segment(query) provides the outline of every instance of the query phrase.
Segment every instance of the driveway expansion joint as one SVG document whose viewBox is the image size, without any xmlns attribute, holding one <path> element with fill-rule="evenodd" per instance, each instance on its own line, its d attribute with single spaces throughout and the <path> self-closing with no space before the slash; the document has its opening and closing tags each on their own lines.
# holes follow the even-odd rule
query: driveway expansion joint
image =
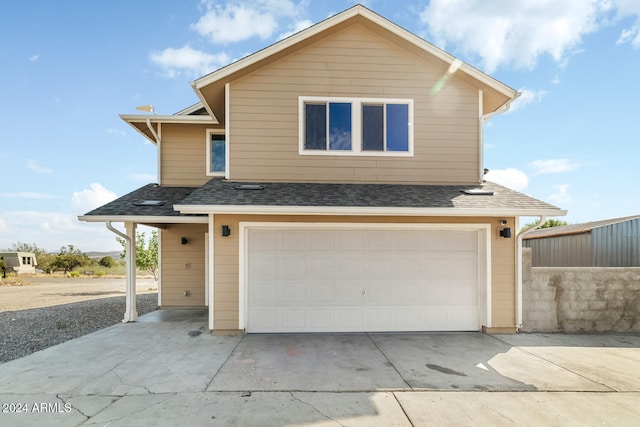
<svg viewBox="0 0 640 427">
<path fill-rule="evenodd" d="M 327 419 L 332 421 L 338 424 L 343 427 L 347 427 L 343 424 L 338 420 L 329 416 L 321 411 L 315 406 L 314 405 L 295 396 L 294 397 L 294 392 L 289 392 L 289 394 L 293 400 L 310 407 L 319 414 Z"/>
<path fill-rule="evenodd" d="M 409 389 L 413 390 L 413 386 L 406 380 L 393 363 L 388 357 L 382 349 L 373 338 L 370 333 L 366 333 L 366 336 L 370 339 L 373 344 L 378 350 L 386 360 L 389 365 L 388 366 L 392 367 L 394 370 L 402 380 L 407 386 Z"/>
</svg>

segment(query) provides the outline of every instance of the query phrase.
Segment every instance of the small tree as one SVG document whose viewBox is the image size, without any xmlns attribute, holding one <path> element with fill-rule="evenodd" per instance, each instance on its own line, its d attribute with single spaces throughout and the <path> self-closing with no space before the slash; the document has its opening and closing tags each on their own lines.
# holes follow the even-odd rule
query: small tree
<svg viewBox="0 0 640 427">
<path fill-rule="evenodd" d="M 158 259 L 158 236 L 157 231 L 151 231 L 151 237 L 147 243 L 146 241 L 144 232 L 136 232 L 136 267 L 141 270 L 152 273 L 155 281 L 157 281 Z M 116 238 L 123 248 L 123 253 L 121 254 L 121 258 L 126 258 L 126 243 L 124 239 L 120 238 Z"/>
<path fill-rule="evenodd" d="M 78 249 L 75 249 L 73 245 L 68 245 L 61 248 L 53 263 L 55 269 L 62 269 L 65 273 L 69 272 L 75 268 L 84 265 L 88 263 L 89 257 Z"/>
<path fill-rule="evenodd" d="M 538 228 L 542 229 L 568 225 L 568 222 L 552 218 L 547 220 L 546 220 L 544 224 L 543 225 Z M 535 225 L 535 223 L 528 223 L 523 226 L 522 231 L 527 230 Z"/>
<path fill-rule="evenodd" d="M 99 264 L 100 265 L 107 268 L 111 268 L 115 266 L 117 262 L 110 256 L 105 256 L 100 259 Z"/>
</svg>

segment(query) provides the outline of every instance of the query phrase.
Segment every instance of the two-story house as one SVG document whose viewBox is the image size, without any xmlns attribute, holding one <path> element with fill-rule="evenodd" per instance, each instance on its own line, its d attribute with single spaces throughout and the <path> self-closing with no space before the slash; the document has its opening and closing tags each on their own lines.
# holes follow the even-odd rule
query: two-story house
<svg viewBox="0 0 640 427">
<path fill-rule="evenodd" d="M 365 8 L 360 4 L 191 83 L 201 102 L 174 115 L 122 115 L 123 119 L 158 147 L 158 183 L 147 185 L 80 217 L 83 221 L 106 222 L 109 228 L 133 241 L 137 223 L 159 228 L 160 244 L 159 306 L 164 307 L 209 307 L 209 329 L 220 332 L 437 331 L 515 331 L 520 319 L 518 217 L 565 215 L 559 208 L 483 180 L 483 123 L 494 114 L 506 111 L 518 92 Z M 129 282 L 126 321 L 135 320 L 134 288 Z M 125 234 L 112 227 L 112 222 L 125 223 Z"/>
</svg>

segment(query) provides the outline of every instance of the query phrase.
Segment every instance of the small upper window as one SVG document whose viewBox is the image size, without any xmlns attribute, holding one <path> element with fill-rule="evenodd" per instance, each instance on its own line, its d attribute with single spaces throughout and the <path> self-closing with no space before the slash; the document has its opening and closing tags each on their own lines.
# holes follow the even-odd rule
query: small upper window
<svg viewBox="0 0 640 427">
<path fill-rule="evenodd" d="M 212 176 L 225 176 L 227 159 L 226 158 L 227 146 L 225 134 L 213 131 L 207 131 L 207 175 Z"/>
<path fill-rule="evenodd" d="M 372 155 L 412 155 L 413 151 L 411 122 L 413 118 L 413 100 L 357 99 L 336 98 L 324 99 L 316 97 L 300 97 L 300 154 L 349 154 Z"/>
</svg>

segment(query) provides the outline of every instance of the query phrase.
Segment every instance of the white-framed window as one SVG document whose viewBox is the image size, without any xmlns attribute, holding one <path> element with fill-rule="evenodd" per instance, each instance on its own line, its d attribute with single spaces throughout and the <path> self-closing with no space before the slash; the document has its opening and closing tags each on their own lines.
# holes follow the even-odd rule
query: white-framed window
<svg viewBox="0 0 640 427">
<path fill-rule="evenodd" d="M 375 156 L 413 156 L 413 99 L 299 97 L 299 153 L 306 155 L 352 155 Z"/>
<path fill-rule="evenodd" d="M 207 176 L 225 176 L 227 168 L 227 152 L 228 150 L 225 131 L 223 130 L 207 130 L 206 137 L 206 172 Z"/>
</svg>

